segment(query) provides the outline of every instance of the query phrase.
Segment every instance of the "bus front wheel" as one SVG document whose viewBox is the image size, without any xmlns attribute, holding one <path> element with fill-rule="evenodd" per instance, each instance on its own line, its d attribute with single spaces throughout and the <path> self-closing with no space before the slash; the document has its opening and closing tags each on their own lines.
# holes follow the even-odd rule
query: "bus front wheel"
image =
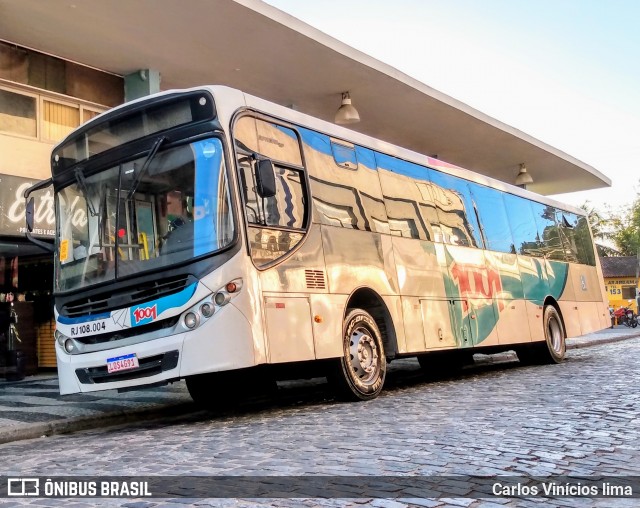
<svg viewBox="0 0 640 508">
<path fill-rule="evenodd" d="M 347 314 L 344 321 L 343 336 L 343 356 L 333 364 L 333 369 L 328 377 L 330 382 L 340 397 L 349 400 L 358 401 L 369 400 L 378 396 L 383 387 L 386 375 L 386 359 L 381 335 L 377 325 L 369 313 L 360 309 L 350 309 Z"/>
<path fill-rule="evenodd" d="M 244 403 L 274 397 L 277 392 L 277 385 L 276 380 L 254 367 L 236 370 L 208 373 L 185 377 L 186 383 L 189 393 L 196 404 L 204 409 L 213 410 L 225 410 L 234 408 Z"/>
</svg>

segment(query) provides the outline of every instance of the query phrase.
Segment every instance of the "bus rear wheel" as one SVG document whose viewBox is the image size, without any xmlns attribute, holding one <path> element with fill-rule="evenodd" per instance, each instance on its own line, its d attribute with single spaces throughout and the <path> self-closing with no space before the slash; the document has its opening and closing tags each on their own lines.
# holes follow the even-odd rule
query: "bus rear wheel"
<svg viewBox="0 0 640 508">
<path fill-rule="evenodd" d="M 328 377 L 339 397 L 347 400 L 358 401 L 370 400 L 378 396 L 383 387 L 386 375 L 386 359 L 382 339 L 379 329 L 371 315 L 362 309 L 351 309 L 347 314 L 344 321 L 343 336 L 343 356 L 334 363 L 332 371 Z"/>
<path fill-rule="evenodd" d="M 543 320 L 543 326 L 545 341 L 537 343 L 517 351 L 520 359 L 522 363 L 551 364 L 556 363 L 560 363 L 565 359 L 566 349 L 565 332 L 561 317 L 555 307 L 548 305 L 544 307 Z"/>
<path fill-rule="evenodd" d="M 563 361 L 566 351 L 565 332 L 561 317 L 555 307 L 548 305 L 544 310 L 543 320 L 545 337 L 545 343 L 546 349 L 542 347 L 544 363 L 559 363 Z"/>
</svg>

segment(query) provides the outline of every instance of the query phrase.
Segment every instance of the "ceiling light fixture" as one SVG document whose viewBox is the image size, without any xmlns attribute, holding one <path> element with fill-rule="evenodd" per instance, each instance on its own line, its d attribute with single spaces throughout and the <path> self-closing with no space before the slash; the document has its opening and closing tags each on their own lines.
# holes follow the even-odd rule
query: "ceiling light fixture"
<svg viewBox="0 0 640 508">
<path fill-rule="evenodd" d="M 528 185 L 533 183 L 533 180 L 531 176 L 527 171 L 527 169 L 524 163 L 520 163 L 520 169 L 515 181 L 516 186 L 526 189 Z"/>
<path fill-rule="evenodd" d="M 344 124 L 351 124 L 356 123 L 360 121 L 360 117 L 358 112 L 352 104 L 349 92 L 342 92 L 342 101 L 341 105 L 337 111 L 335 115 L 335 123 L 343 125 Z"/>
</svg>

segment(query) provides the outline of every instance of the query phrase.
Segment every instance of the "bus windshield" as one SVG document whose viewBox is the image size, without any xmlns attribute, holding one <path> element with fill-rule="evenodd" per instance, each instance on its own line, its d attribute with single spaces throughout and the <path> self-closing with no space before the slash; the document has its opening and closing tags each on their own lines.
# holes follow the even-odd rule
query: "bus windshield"
<svg viewBox="0 0 640 508">
<path fill-rule="evenodd" d="M 76 181 L 55 193 L 58 220 L 59 250 L 56 257 L 56 291 L 67 291 L 149 270 L 166 267 L 217 251 L 230 244 L 234 236 L 234 225 L 231 209 L 230 197 L 221 142 L 217 137 L 161 151 L 162 138 L 158 140 L 148 155 L 110 167 L 86 177 L 80 168 L 76 170 Z"/>
</svg>

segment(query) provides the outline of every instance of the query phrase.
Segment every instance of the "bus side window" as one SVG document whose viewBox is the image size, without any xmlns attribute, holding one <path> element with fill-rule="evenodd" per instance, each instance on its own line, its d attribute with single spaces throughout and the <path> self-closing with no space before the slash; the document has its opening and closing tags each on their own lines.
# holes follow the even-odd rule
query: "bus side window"
<svg viewBox="0 0 640 508">
<path fill-rule="evenodd" d="M 595 255 L 593 247 L 593 241 L 591 236 L 587 217 L 583 216 L 579 216 L 573 213 L 558 211 L 561 216 L 561 222 L 560 222 L 563 241 L 571 256 L 569 260 L 578 263 L 593 266 L 595 265 Z"/>
<path fill-rule="evenodd" d="M 543 256 L 536 226 L 530 201 L 524 198 L 510 194 L 503 194 L 506 209 L 509 210 L 508 219 L 513 238 L 516 253 L 525 255 L 541 257 Z"/>
<path fill-rule="evenodd" d="M 245 115 L 236 122 L 234 132 L 238 163 L 240 190 L 243 199 L 252 259 L 259 266 L 264 266 L 280 258 L 296 246 L 301 240 L 308 225 L 307 208 L 308 196 L 298 137 L 294 130 L 287 127 Z M 256 172 L 258 160 L 269 158 L 273 164 L 275 184 L 275 194 L 271 196 L 259 196 L 256 190 L 257 186 Z"/>
<path fill-rule="evenodd" d="M 577 223 L 577 216 L 574 214 L 560 210 L 557 210 L 556 217 L 560 239 L 564 249 L 566 260 L 574 263 L 578 262 L 578 258 L 579 252 L 575 235 L 575 227 Z"/>
<path fill-rule="evenodd" d="M 563 242 L 561 240 L 561 235 L 556 216 L 557 212 L 553 206 L 533 202 L 531 203 L 538 230 L 538 236 L 541 242 L 545 258 L 561 261 L 566 261 Z"/>
<path fill-rule="evenodd" d="M 261 198 L 263 201 L 263 217 L 262 224 L 268 226 L 276 226 L 297 229 L 301 229 L 305 227 L 305 210 L 304 185 L 304 176 L 301 171 L 274 165 L 276 193 L 273 197 Z"/>
<path fill-rule="evenodd" d="M 502 195 L 499 191 L 474 183 L 469 183 L 474 202 L 478 212 L 480 221 L 480 226 L 484 239 L 486 243 L 485 247 L 489 250 L 507 253 L 516 253 L 515 249 L 514 242 L 509 224 L 507 212 Z"/>
<path fill-rule="evenodd" d="M 334 140 L 325 135 L 308 129 L 300 128 L 306 160 L 308 164 L 310 183 L 313 197 L 314 219 L 324 225 L 382 233 L 388 233 L 388 226 L 373 151 L 341 140 Z"/>
<path fill-rule="evenodd" d="M 483 244 L 475 210 L 467 182 L 462 179 L 433 170 L 430 174 L 440 227 L 443 233 L 443 242 L 455 245 L 483 248 Z"/>
<path fill-rule="evenodd" d="M 428 176 L 428 168 L 383 154 L 377 153 L 376 157 L 385 205 L 387 212 L 390 233 L 395 236 L 425 240 L 434 240 L 432 224 L 429 220 L 430 216 L 435 217 L 435 207 L 430 189 L 431 185 Z M 429 214 L 430 209 L 433 213 Z"/>
</svg>

